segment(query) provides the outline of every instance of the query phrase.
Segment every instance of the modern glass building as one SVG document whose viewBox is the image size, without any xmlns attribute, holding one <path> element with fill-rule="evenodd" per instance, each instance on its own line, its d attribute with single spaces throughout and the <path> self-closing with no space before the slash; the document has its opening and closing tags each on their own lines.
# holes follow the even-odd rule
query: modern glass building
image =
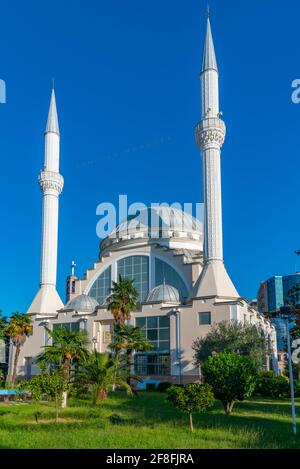
<svg viewBox="0 0 300 469">
<path fill-rule="evenodd" d="M 284 276 L 275 276 L 261 283 L 259 290 L 257 299 L 258 309 L 259 312 L 264 314 L 269 313 L 274 313 L 279 312 L 280 308 L 284 306 L 288 306 L 291 302 L 291 297 L 290 293 L 293 287 L 300 285 L 300 273 Z M 286 350 L 286 328 L 285 321 L 278 317 L 271 320 L 275 327 L 277 336 L 277 342 L 278 350 Z M 296 300 L 295 304 L 300 304 L 300 295 Z"/>
</svg>

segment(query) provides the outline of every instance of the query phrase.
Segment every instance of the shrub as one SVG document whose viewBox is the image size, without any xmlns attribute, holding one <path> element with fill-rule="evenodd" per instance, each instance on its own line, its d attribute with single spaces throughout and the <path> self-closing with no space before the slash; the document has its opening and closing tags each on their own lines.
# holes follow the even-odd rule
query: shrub
<svg viewBox="0 0 300 469">
<path fill-rule="evenodd" d="M 146 391 L 151 391 L 149 392 L 156 391 L 156 384 L 154 383 L 146 383 Z"/>
<path fill-rule="evenodd" d="M 226 414 L 230 416 L 235 400 L 242 401 L 246 398 L 250 397 L 254 390 L 256 382 L 256 368 L 251 359 L 245 356 L 240 356 L 231 352 L 223 352 L 208 358 L 203 367 L 203 373 L 205 382 L 211 385 L 214 393 L 215 397 L 221 401 L 223 405 Z"/>
<path fill-rule="evenodd" d="M 211 356 L 215 353 L 220 353 L 225 351 L 249 357 L 256 365 L 258 369 L 262 369 L 268 349 L 268 343 L 267 343 L 262 329 L 255 325 L 247 323 L 223 321 L 213 325 L 209 333 L 204 337 L 196 339 L 193 344 L 193 348 L 195 352 L 194 358 L 197 364 L 201 365 Z"/>
<path fill-rule="evenodd" d="M 172 385 L 172 383 L 168 382 L 160 382 L 157 387 L 156 390 L 159 392 L 166 392 Z"/>
<path fill-rule="evenodd" d="M 271 398 L 277 398 L 288 397 L 290 393 L 290 389 L 289 378 L 283 375 L 275 375 L 274 371 L 260 372 L 255 389 L 254 394 L 259 396 Z"/>
<path fill-rule="evenodd" d="M 191 431 L 194 431 L 193 424 L 193 419 L 192 412 L 205 412 L 208 408 L 213 406 L 214 400 L 214 396 L 212 390 L 210 386 L 206 384 L 188 384 L 184 386 L 177 386 L 175 385 L 170 387 L 167 392 L 167 400 L 171 402 L 175 407 L 178 410 L 188 413 L 189 417 L 189 422 Z"/>
<path fill-rule="evenodd" d="M 300 397 L 300 382 L 298 381 L 296 381 L 295 384 L 295 397 Z"/>
</svg>

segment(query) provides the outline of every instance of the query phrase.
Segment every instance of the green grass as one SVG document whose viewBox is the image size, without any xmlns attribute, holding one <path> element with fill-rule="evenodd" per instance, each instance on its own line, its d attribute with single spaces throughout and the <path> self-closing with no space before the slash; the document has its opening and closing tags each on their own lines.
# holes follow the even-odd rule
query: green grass
<svg viewBox="0 0 300 469">
<path fill-rule="evenodd" d="M 187 415 L 176 412 L 165 400 L 165 394 L 147 392 L 139 394 L 139 398 L 130 398 L 122 394 L 113 394 L 105 402 L 93 407 L 88 401 L 70 399 L 68 408 L 60 411 L 60 417 L 65 420 L 58 423 L 53 422 L 54 410 L 52 404 L 24 404 L 20 403 L 0 404 L 0 448 L 149 448 L 188 449 L 197 448 L 300 448 L 300 436 L 293 437 L 291 425 L 290 406 L 288 401 L 251 400 L 243 403 L 236 403 L 232 416 L 225 416 L 219 402 L 209 413 L 194 415 L 195 433 L 191 434 L 188 428 Z M 40 412 L 40 423 L 36 424 L 34 412 Z M 297 404 L 297 415 L 300 416 L 300 400 Z M 300 418 L 298 418 L 299 432 L 300 434 Z"/>
</svg>

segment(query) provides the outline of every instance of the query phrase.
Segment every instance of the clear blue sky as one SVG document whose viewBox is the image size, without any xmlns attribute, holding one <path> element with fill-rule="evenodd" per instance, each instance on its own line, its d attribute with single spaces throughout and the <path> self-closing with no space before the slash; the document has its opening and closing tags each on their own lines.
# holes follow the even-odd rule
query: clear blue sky
<svg viewBox="0 0 300 469">
<path fill-rule="evenodd" d="M 65 178 L 65 187 L 60 199 L 58 291 L 65 298 L 65 281 L 71 259 L 75 258 L 79 276 L 97 260 L 99 240 L 96 235 L 96 205 L 103 201 L 116 202 L 118 194 L 128 194 L 129 202 L 202 202 L 200 156 L 194 140 L 194 127 L 200 116 L 199 74 L 205 23 L 205 2 L 198 0 L 84 0 L 13 1 L 1 3 L 0 54 L 0 77 L 7 82 L 7 103 L 0 106 L 0 153 L 1 157 L 0 308 L 7 314 L 15 310 L 26 311 L 38 288 L 41 224 L 41 197 L 37 179 L 44 157 L 43 133 L 49 104 L 51 77 L 55 78 L 61 137 L 61 172 Z M 250 298 L 255 298 L 259 282 L 273 275 L 293 273 L 297 259 L 293 251 L 300 247 L 299 186 L 300 154 L 300 106 L 291 103 L 291 81 L 300 77 L 299 43 L 300 0 L 277 1 L 273 0 L 211 0 L 211 17 L 221 81 L 221 107 L 227 126 L 227 136 L 222 155 L 224 239 L 225 263 L 240 294 Z"/>
</svg>

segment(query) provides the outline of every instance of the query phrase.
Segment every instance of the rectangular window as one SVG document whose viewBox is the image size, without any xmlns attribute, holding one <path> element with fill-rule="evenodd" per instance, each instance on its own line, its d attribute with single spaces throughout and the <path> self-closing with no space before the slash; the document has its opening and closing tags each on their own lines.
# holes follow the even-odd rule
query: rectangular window
<svg viewBox="0 0 300 469">
<path fill-rule="evenodd" d="M 134 360 L 135 366 L 135 371 L 138 375 L 143 376 L 169 376 L 171 371 L 170 360 L 170 354 L 151 354 L 135 354 Z"/>
<path fill-rule="evenodd" d="M 25 377 L 26 379 L 30 379 L 31 377 L 32 361 L 32 357 L 25 357 Z"/>
<path fill-rule="evenodd" d="M 170 375 L 170 321 L 169 317 L 163 316 L 150 316 L 148 317 L 136 318 L 135 323 L 136 327 L 142 327 L 145 335 L 152 343 L 153 349 L 148 352 L 135 354 L 135 371 L 138 375 L 147 376 L 149 375 L 156 376 Z"/>
<path fill-rule="evenodd" d="M 64 328 L 68 329 L 72 331 L 78 331 L 80 330 L 80 326 L 79 322 L 75 322 L 73 323 L 59 323 L 53 324 L 53 330 L 54 330 L 58 328 Z"/>
<path fill-rule="evenodd" d="M 211 312 L 199 312 L 198 315 L 199 321 L 199 325 L 211 325 Z"/>
</svg>

